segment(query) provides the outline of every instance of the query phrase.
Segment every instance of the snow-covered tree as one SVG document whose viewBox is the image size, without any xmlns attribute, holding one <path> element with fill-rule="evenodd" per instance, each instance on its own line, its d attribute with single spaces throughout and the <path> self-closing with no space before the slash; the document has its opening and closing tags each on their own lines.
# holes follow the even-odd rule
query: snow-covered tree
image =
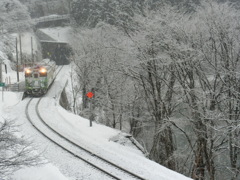
<svg viewBox="0 0 240 180">
<path fill-rule="evenodd" d="M 57 14 L 62 15 L 60 14 L 65 14 L 69 13 L 69 9 L 71 0 L 20 0 L 23 4 L 27 6 L 29 11 L 32 18 L 36 18 L 53 14 Z"/>
<path fill-rule="evenodd" d="M 28 142 L 22 138 L 18 137 L 17 133 L 18 133 L 17 129 L 20 128 L 15 125 L 13 121 L 1 120 L 0 123 L 0 179 L 4 179 L 20 168 L 28 166 L 33 166 L 38 165 L 43 163 L 43 162 L 40 157 L 40 156 L 33 152 L 32 144 Z"/>
<path fill-rule="evenodd" d="M 218 4 L 215 2 L 207 2 L 203 4 L 203 8 L 198 9 L 197 14 L 198 23 L 196 25 L 198 28 L 197 33 L 198 33 L 193 44 L 200 51 L 202 55 L 195 67 L 204 96 L 206 96 L 201 108 L 201 112 L 204 120 L 202 122 L 206 125 L 207 146 L 204 144 L 205 160 L 206 166 L 209 173 L 210 179 L 214 179 L 216 174 L 223 176 L 220 171 L 216 172 L 222 162 L 216 160 L 216 157 L 223 156 L 222 149 L 228 144 L 227 152 L 228 154 L 229 167 L 224 170 L 232 179 L 236 179 L 239 175 L 239 164 L 237 163 L 240 159 L 240 154 L 239 143 L 235 140 L 239 139 L 239 96 L 239 75 L 238 71 L 239 65 L 239 26 L 238 22 L 240 17 L 238 11 L 232 6 L 227 3 L 223 4 Z M 229 168 L 230 172 L 227 172 Z"/>
<path fill-rule="evenodd" d="M 239 172 L 237 161 L 239 161 L 239 145 L 235 140 L 239 139 L 238 100 L 238 95 L 239 91 L 238 87 L 239 77 L 237 70 L 239 66 L 238 60 L 239 56 L 239 26 L 235 20 L 240 18 L 236 10 L 228 4 L 219 4 L 215 2 L 203 2 L 201 8 L 197 9 L 197 12 L 192 14 L 191 18 L 184 20 L 183 16 L 179 22 L 174 26 L 168 26 L 172 29 L 169 37 L 175 41 L 169 41 L 167 45 L 172 50 L 166 51 L 170 56 L 173 63 L 177 81 L 181 86 L 179 93 L 182 97 L 181 104 L 182 107 L 188 107 L 185 110 L 181 108 L 181 113 L 186 119 L 191 128 L 184 132 L 190 148 L 193 153 L 194 164 L 190 165 L 193 179 L 217 179 L 220 177 L 227 177 L 232 176 L 231 179 L 237 179 Z M 227 159 L 230 163 L 225 164 L 228 168 L 220 168 L 222 164 Z M 231 173 L 227 172 L 230 168 Z M 228 156 L 226 158 L 219 158 Z"/>
<path fill-rule="evenodd" d="M 125 87 L 129 80 L 127 77 L 119 73 L 119 64 L 126 60 L 127 56 L 122 54 L 123 50 L 118 45 L 124 42 L 120 37 L 124 33 L 118 33 L 116 28 L 112 26 L 103 23 L 93 30 L 89 31 L 81 31 L 79 37 L 74 38 L 77 42 L 72 47 L 76 47 L 75 52 L 75 62 L 78 68 L 78 75 L 82 89 L 83 109 L 87 109 L 87 102 L 86 95 L 87 91 L 94 91 L 95 96 L 93 105 L 96 110 L 98 109 L 100 116 L 97 117 L 101 119 L 109 126 L 122 128 L 122 120 L 124 116 L 125 102 L 127 94 Z M 100 112 L 104 111 L 104 113 Z"/>
<path fill-rule="evenodd" d="M 120 26 L 124 24 L 132 24 L 132 28 L 134 23 L 133 19 L 134 15 L 139 13 L 141 14 L 143 13 L 144 1 L 142 0 L 133 0 L 129 1 L 123 0 L 101 0 L 97 1 L 93 0 L 76 0 L 78 1 L 73 1 L 71 4 L 71 15 L 74 19 L 77 25 L 91 27 L 95 27 L 99 22 L 103 22 L 108 23 L 112 25 Z"/>
<path fill-rule="evenodd" d="M 142 139 L 150 153 L 148 157 L 161 164 L 199 180 L 208 179 L 214 180 L 222 177 L 234 179 L 239 178 L 239 100 L 239 75 L 238 71 L 239 65 L 239 12 L 229 4 L 220 4 L 216 2 L 203 1 L 199 7 L 194 5 L 194 11 L 187 11 L 180 8 L 174 8 L 166 4 L 153 10 L 147 6 L 142 17 L 141 13 L 134 14 L 132 20 L 134 25 L 121 23 L 116 26 L 111 26 L 106 23 L 98 23 L 95 28 L 82 30 L 82 34 L 77 40 L 81 43 L 75 44 L 77 55 L 74 59 L 79 62 L 78 69 L 80 84 L 84 84 L 85 90 L 89 90 L 93 87 L 96 94 L 96 99 L 95 110 L 98 116 L 105 117 L 103 123 L 116 128 L 115 123 L 120 123 L 120 119 L 128 123 L 130 132 Z M 100 111 L 97 107 L 104 107 Z M 137 31 L 131 31 L 137 27 Z M 86 103 L 87 108 L 87 100 L 82 101 Z"/>
<path fill-rule="evenodd" d="M 0 20 L 1 30 L 4 31 L 2 30 L 13 32 L 22 32 L 28 30 L 30 30 L 32 25 L 31 24 L 31 19 L 29 14 L 27 8 L 23 5 L 17 0 L 3 0 L 1 1 L 0 2 Z"/>
</svg>

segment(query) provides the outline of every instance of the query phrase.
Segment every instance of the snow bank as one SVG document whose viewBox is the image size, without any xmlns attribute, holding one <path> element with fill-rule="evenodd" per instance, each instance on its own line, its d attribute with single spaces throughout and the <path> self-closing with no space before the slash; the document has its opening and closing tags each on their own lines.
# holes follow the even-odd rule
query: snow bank
<svg viewBox="0 0 240 180">
<path fill-rule="evenodd" d="M 47 165 L 40 167 L 32 167 L 19 170 L 13 174 L 11 178 L 15 180 L 68 180 L 67 178 L 63 176 L 59 170 L 54 166 L 50 164 L 47 164 Z"/>
<path fill-rule="evenodd" d="M 0 91 L 1 95 L 0 94 L 0 99 L 2 107 L 5 108 L 15 105 L 19 102 L 21 101 L 22 97 L 22 93 L 11 92 L 9 91 L 4 91 L 2 94 L 2 91 Z"/>
</svg>

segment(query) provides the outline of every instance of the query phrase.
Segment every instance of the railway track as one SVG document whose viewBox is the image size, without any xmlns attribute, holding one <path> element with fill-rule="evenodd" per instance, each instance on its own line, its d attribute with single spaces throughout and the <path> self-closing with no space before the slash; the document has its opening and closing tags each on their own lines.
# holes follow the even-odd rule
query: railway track
<svg viewBox="0 0 240 180">
<path fill-rule="evenodd" d="M 39 110 L 39 105 L 41 101 L 42 98 L 29 98 L 29 102 L 28 102 L 25 110 L 26 116 L 30 123 L 44 136 L 56 145 L 60 147 L 65 151 L 66 151 L 71 154 L 75 157 L 83 161 L 93 167 L 93 168 L 98 170 L 113 179 L 122 180 L 142 180 L 146 179 L 125 169 L 103 158 L 84 148 L 72 141 L 67 138 L 58 132 L 52 127 L 50 127 L 42 117 Z"/>
</svg>

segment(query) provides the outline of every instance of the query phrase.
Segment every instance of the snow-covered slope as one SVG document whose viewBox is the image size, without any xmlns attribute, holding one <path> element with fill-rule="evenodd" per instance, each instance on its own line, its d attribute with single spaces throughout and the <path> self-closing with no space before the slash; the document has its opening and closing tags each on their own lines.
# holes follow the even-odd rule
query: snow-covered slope
<svg viewBox="0 0 240 180">
<path fill-rule="evenodd" d="M 102 125 L 93 123 L 93 127 L 89 127 L 89 120 L 76 116 L 60 107 L 58 101 L 61 89 L 64 87 L 68 79 L 69 67 L 65 66 L 62 72 L 58 77 L 47 95 L 42 101 L 40 108 L 44 118 L 59 131 L 76 142 L 79 143 L 94 152 L 101 155 L 106 158 L 148 179 L 157 180 L 176 180 L 174 179 L 182 180 L 189 179 L 189 178 L 170 170 L 144 157 L 143 154 L 128 142 L 120 144 L 110 140 L 113 139 L 122 138 L 121 132 Z M 24 112 L 27 101 L 28 100 L 20 101 L 20 96 L 18 93 L 4 92 L 5 102 L 1 101 L 2 111 L 7 119 L 14 119 L 22 125 L 22 134 L 33 139 L 40 153 L 44 151 L 43 156 L 50 162 L 47 165 L 36 168 L 28 168 L 17 171 L 12 177 L 17 180 L 29 180 L 34 178 L 47 180 L 58 179 L 65 179 L 61 172 L 70 179 L 97 179 L 101 177 L 101 179 L 109 179 L 106 177 L 82 162 L 80 162 L 70 155 L 54 145 L 43 137 L 30 125 L 25 116 Z"/>
</svg>

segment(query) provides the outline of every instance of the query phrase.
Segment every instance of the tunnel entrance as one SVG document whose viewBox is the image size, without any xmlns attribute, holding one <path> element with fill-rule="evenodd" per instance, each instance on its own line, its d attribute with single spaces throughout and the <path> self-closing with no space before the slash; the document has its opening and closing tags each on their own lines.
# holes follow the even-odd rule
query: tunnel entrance
<svg viewBox="0 0 240 180">
<path fill-rule="evenodd" d="M 70 57 L 72 52 L 71 48 L 68 43 L 63 42 L 47 41 L 41 41 L 42 51 L 42 55 L 44 59 L 48 58 L 55 61 L 57 65 L 68 65 L 70 62 Z"/>
</svg>

